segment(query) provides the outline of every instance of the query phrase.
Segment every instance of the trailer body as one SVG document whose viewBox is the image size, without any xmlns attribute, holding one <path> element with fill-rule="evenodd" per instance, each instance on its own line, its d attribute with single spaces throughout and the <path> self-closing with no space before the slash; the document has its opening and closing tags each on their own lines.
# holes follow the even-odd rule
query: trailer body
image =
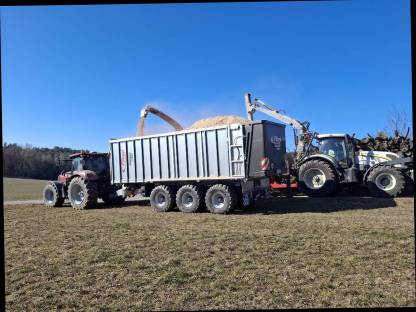
<svg viewBox="0 0 416 312">
<path fill-rule="evenodd" d="M 256 121 L 249 124 L 238 124 L 224 125 L 200 129 L 177 131 L 163 134 L 110 140 L 110 158 L 111 184 L 122 185 L 129 190 L 142 188 L 147 194 L 157 185 L 172 185 L 179 187 L 184 184 L 196 184 L 208 187 L 216 183 L 221 183 L 233 186 L 241 196 L 245 195 L 245 204 L 250 203 L 259 191 L 265 195 L 269 187 L 269 178 L 280 173 L 284 164 L 284 156 L 286 152 L 285 137 L 285 126 L 280 124 L 268 121 Z"/>
</svg>

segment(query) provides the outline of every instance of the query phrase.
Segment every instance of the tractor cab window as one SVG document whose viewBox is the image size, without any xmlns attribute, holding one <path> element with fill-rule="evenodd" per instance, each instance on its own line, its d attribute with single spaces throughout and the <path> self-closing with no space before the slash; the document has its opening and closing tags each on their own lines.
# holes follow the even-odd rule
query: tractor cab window
<svg viewBox="0 0 416 312">
<path fill-rule="evenodd" d="M 74 171 L 81 171 L 82 169 L 81 159 L 79 158 L 74 158 L 72 161 L 72 166 L 71 170 Z"/>
<path fill-rule="evenodd" d="M 343 137 L 329 137 L 331 138 L 326 138 L 319 140 L 319 149 L 320 153 L 325 154 L 334 158 L 342 165 L 345 161 L 345 165 L 347 162 L 347 150 L 345 145 L 345 141 Z"/>
<path fill-rule="evenodd" d="M 104 157 L 96 157 L 92 158 L 88 157 L 84 159 L 83 160 L 83 166 L 84 170 L 90 170 L 95 172 L 98 174 L 103 174 L 108 168 L 108 162 L 106 158 Z"/>
</svg>

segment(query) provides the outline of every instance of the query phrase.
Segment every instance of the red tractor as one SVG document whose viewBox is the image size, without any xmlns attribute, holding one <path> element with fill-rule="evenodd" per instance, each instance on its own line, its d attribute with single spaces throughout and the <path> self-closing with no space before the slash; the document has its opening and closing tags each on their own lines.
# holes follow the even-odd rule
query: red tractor
<svg viewBox="0 0 416 312">
<path fill-rule="evenodd" d="M 81 152 L 69 156 L 69 158 L 62 161 L 71 161 L 71 171 L 62 171 L 57 180 L 48 182 L 43 191 L 44 204 L 49 207 L 61 207 L 66 199 L 69 199 L 71 206 L 77 209 L 85 209 L 94 207 L 97 203 L 98 197 L 108 204 L 122 204 L 126 198 L 117 194 L 117 188 L 111 184 L 110 179 L 109 159 L 107 153 L 89 153 Z"/>
</svg>

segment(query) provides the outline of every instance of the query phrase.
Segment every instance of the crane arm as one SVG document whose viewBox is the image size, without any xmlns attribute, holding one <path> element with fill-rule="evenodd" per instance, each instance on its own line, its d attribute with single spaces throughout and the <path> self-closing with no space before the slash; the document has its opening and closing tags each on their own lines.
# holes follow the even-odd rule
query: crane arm
<svg viewBox="0 0 416 312">
<path fill-rule="evenodd" d="M 176 130 L 178 131 L 183 130 L 183 128 L 179 123 L 169 116 L 155 108 L 150 106 L 147 106 L 141 110 L 140 114 L 140 118 L 137 131 L 137 135 L 139 136 L 143 136 L 144 134 L 144 130 L 145 118 L 147 117 L 148 113 L 151 113 L 157 116 L 162 119 L 169 124 Z"/>
<path fill-rule="evenodd" d="M 295 140 L 297 159 L 300 159 L 304 153 L 306 147 L 310 144 L 312 140 L 314 135 L 309 131 L 309 122 L 301 122 L 293 118 L 280 113 L 279 111 L 269 106 L 256 98 L 252 103 L 251 96 L 248 92 L 245 96 L 245 99 L 247 115 L 249 120 L 253 120 L 253 116 L 256 111 L 262 112 L 284 123 L 289 125 L 294 128 L 295 136 Z M 300 129 L 300 133 L 298 136 L 295 132 Z"/>
<path fill-rule="evenodd" d="M 253 116 L 256 111 L 260 111 L 282 122 L 291 126 L 296 129 L 301 130 L 302 133 L 308 131 L 309 123 L 307 122 L 301 122 L 293 118 L 280 113 L 279 111 L 269 106 L 260 100 L 256 99 L 252 102 L 251 100 L 251 96 L 248 92 L 245 96 L 247 112 L 249 120 L 253 120 Z"/>
</svg>

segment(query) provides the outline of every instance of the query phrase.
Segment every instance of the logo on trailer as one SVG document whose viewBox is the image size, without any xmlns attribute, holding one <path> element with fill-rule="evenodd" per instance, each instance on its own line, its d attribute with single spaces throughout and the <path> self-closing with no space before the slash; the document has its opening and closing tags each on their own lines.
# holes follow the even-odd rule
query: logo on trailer
<svg viewBox="0 0 416 312">
<path fill-rule="evenodd" d="M 121 168 L 122 172 L 125 172 L 126 170 L 126 152 L 123 150 L 121 150 Z"/>
<path fill-rule="evenodd" d="M 272 136 L 270 139 L 271 142 L 277 150 L 280 150 L 281 146 L 281 142 L 284 140 L 280 137 L 276 136 Z"/>
<path fill-rule="evenodd" d="M 267 170 L 269 166 L 269 158 L 265 157 L 263 157 L 260 163 L 261 169 L 262 170 Z"/>
</svg>

